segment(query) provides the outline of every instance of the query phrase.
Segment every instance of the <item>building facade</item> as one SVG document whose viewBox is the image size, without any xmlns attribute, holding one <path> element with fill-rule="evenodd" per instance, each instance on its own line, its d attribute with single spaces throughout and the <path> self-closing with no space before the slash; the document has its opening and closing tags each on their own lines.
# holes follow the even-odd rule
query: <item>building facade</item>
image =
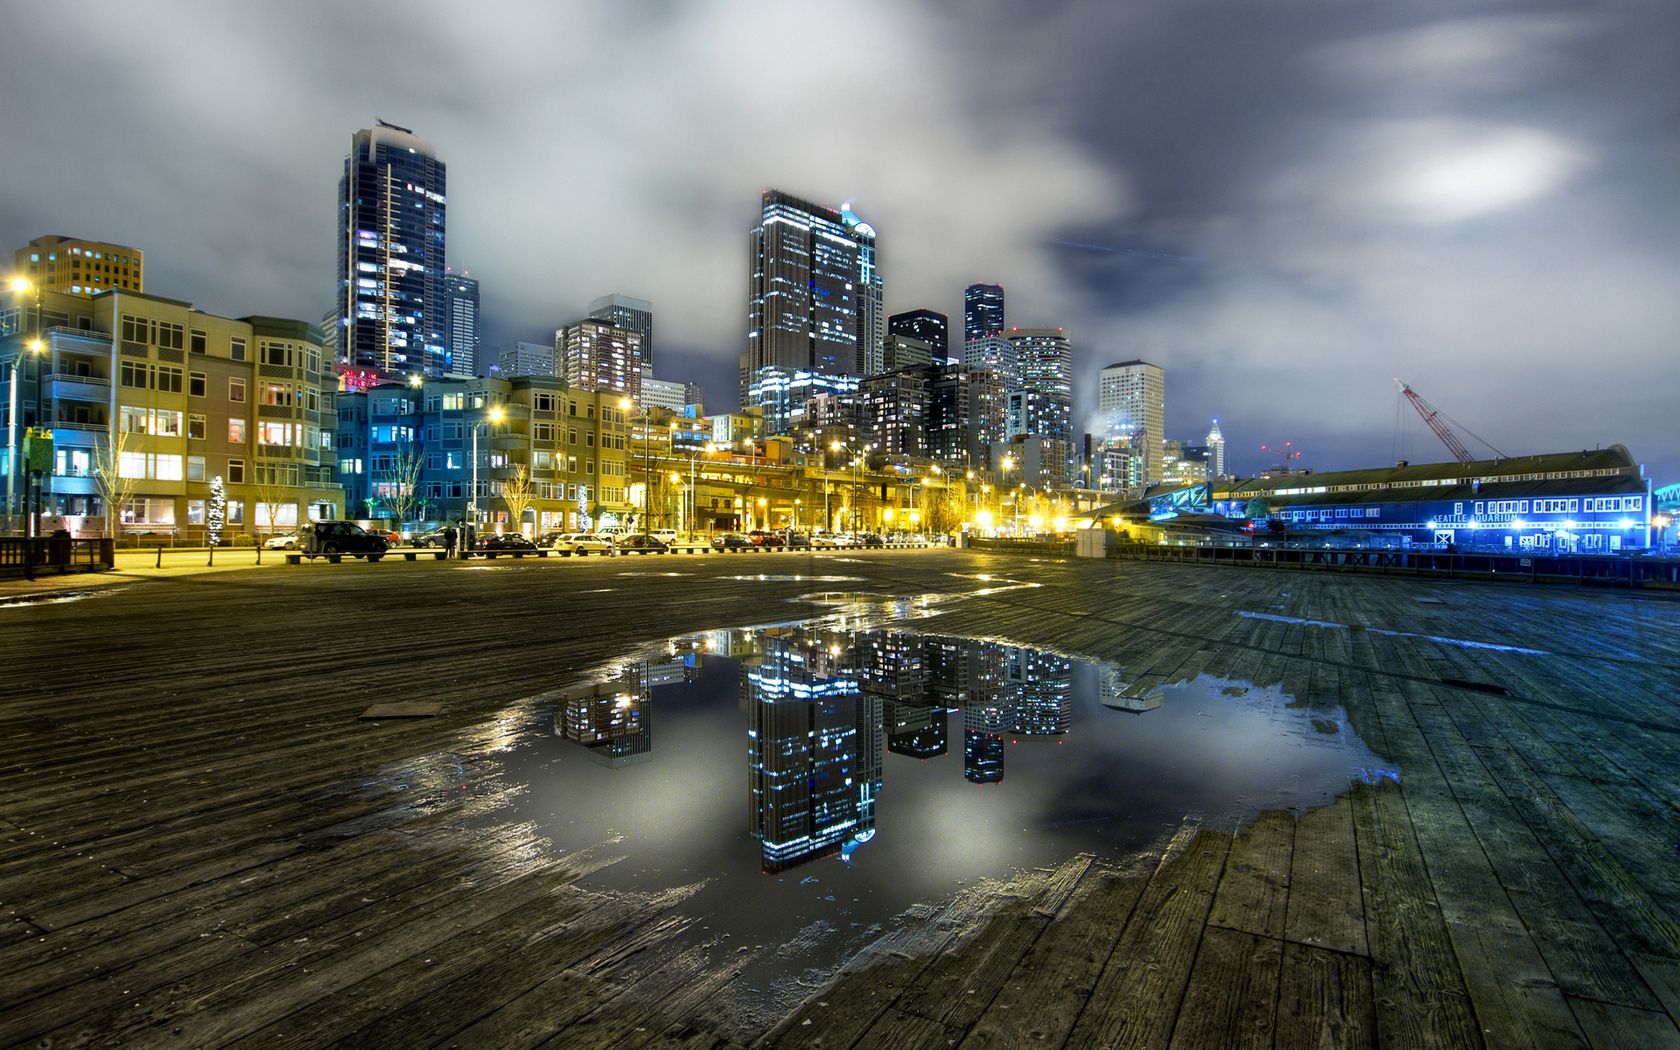
<svg viewBox="0 0 1680 1050">
<path fill-rule="evenodd" d="M 1008 392 L 1016 392 L 1024 388 L 1019 357 L 1015 344 L 1006 337 L 999 335 L 982 337 L 966 342 L 963 348 L 962 365 L 972 372 L 984 371 L 995 374 Z"/>
<path fill-rule="evenodd" d="M 884 284 L 877 262 L 876 231 L 846 206 L 841 213 L 843 223 L 858 246 L 858 270 L 856 284 L 857 306 L 857 357 L 853 371 L 858 375 L 870 375 L 884 370 L 881 359 L 885 335 Z"/>
<path fill-rule="evenodd" d="M 1006 331 L 1005 320 L 1005 294 L 1001 285 L 978 283 L 966 287 L 964 295 L 964 343 L 1001 335 Z"/>
<path fill-rule="evenodd" d="M 432 146 L 407 129 L 381 121 L 356 133 L 340 179 L 337 257 L 339 348 L 342 364 L 383 373 L 444 374 L 446 362 L 444 283 L 446 218 L 446 167 Z"/>
<path fill-rule="evenodd" d="M 743 405 L 749 404 L 749 387 L 759 369 L 771 366 L 834 375 L 855 374 L 859 358 L 857 286 L 862 270 L 860 245 L 845 225 L 839 211 L 774 190 L 763 192 L 761 223 L 752 230 L 748 344 L 741 363 L 740 380 Z"/>
<path fill-rule="evenodd" d="M 1123 439 L 1128 443 L 1133 455 L 1141 461 L 1141 472 L 1147 484 L 1166 480 L 1164 421 L 1164 369 L 1139 359 L 1107 365 L 1099 372 L 1099 411 L 1103 419 L 1108 440 Z"/>
<path fill-rule="evenodd" d="M 492 374 L 498 378 L 508 379 L 532 376 L 554 376 L 557 372 L 556 356 L 557 348 L 546 345 L 521 341 L 499 353 Z"/>
<path fill-rule="evenodd" d="M 219 514 L 221 539 L 291 530 L 307 519 L 337 517 L 343 500 L 333 470 L 332 419 L 336 383 L 316 326 L 300 321 L 264 317 L 226 318 L 205 313 L 184 302 L 120 290 L 93 297 L 43 293 L 41 325 L 30 323 L 29 311 L 9 311 L 0 365 L 7 387 L 3 404 L 8 511 L 14 520 L 21 509 L 22 477 L 17 453 L 22 427 L 39 420 L 53 431 L 53 469 L 42 485 L 44 511 L 77 535 L 167 536 L 207 540 Z M 26 351 L 39 332 L 40 354 Z"/>
<path fill-rule="evenodd" d="M 640 332 L 597 318 L 587 318 L 556 330 L 554 349 L 554 373 L 567 381 L 574 389 L 607 392 L 640 403 L 643 353 Z"/>
<path fill-rule="evenodd" d="M 44 291 L 87 298 L 108 290 L 144 291 L 144 258 L 141 249 L 105 242 L 51 235 L 35 238 L 14 253 L 14 275 L 23 277 Z"/>
<path fill-rule="evenodd" d="M 932 349 L 933 363 L 944 364 L 950 358 L 949 318 L 942 313 L 924 308 L 891 315 L 888 320 L 887 331 L 889 336 L 897 335 L 910 337 L 928 345 Z"/>
<path fill-rule="evenodd" d="M 468 378 L 477 374 L 478 363 L 480 317 L 480 293 L 479 282 L 466 273 L 446 271 L 443 283 L 443 306 L 445 313 L 445 352 L 443 373 Z"/>
<path fill-rule="evenodd" d="M 650 301 L 616 293 L 595 299 L 588 306 L 588 317 L 608 321 L 619 328 L 637 333 L 639 337 L 637 362 L 640 367 L 651 368 L 653 364 L 653 347 L 654 327 L 653 306 Z"/>
</svg>

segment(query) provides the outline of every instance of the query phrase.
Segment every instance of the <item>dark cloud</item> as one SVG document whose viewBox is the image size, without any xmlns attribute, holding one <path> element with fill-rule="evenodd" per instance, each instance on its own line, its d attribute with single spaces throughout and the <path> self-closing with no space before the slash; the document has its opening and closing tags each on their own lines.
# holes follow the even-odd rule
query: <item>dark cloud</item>
<svg viewBox="0 0 1680 1050">
<path fill-rule="evenodd" d="M 1169 431 L 1191 439 L 1219 415 L 1240 468 L 1263 465 L 1255 446 L 1293 438 L 1320 468 L 1379 462 L 1397 451 L 1394 374 L 1510 452 L 1623 442 L 1665 476 L 1676 471 L 1673 344 L 1680 327 L 1680 211 L 1672 178 L 1680 166 L 1680 16 L 1670 4 L 1192 3 L 1018 5 L 788 4 L 717 2 L 688 4 L 165 4 L 72 8 L 9 4 L 0 137 L 9 147 L 0 226 L 7 247 L 48 232 L 104 237 L 147 249 L 150 288 L 220 312 L 320 316 L 331 302 L 335 180 L 351 134 L 377 116 L 416 128 L 449 164 L 450 260 L 482 277 L 492 339 L 538 338 L 610 289 L 654 299 L 665 365 L 681 365 L 727 401 L 745 328 L 746 233 L 764 185 L 854 206 L 879 229 L 889 308 L 960 309 L 961 286 L 975 279 L 1005 283 L 1013 323 L 1069 327 L 1087 384 L 1106 361 L 1144 355 L 1168 367 Z M 1418 423 L 1400 415 L 1413 458 L 1440 454 Z"/>
</svg>

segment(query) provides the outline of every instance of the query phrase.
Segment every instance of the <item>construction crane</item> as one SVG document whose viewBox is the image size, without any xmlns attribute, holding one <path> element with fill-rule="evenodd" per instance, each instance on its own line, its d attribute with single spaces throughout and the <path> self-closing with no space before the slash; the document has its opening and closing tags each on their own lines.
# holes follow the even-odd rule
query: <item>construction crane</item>
<svg viewBox="0 0 1680 1050">
<path fill-rule="evenodd" d="M 1302 457 L 1302 451 L 1294 447 L 1292 441 L 1285 441 L 1281 447 L 1276 447 L 1265 445 L 1260 446 L 1260 451 L 1279 457 L 1280 462 L 1273 470 L 1279 473 L 1288 474 L 1295 470 L 1294 464 Z"/>
<path fill-rule="evenodd" d="M 1394 381 L 1405 399 L 1410 402 L 1427 425 L 1452 453 L 1458 462 L 1471 462 L 1474 457 L 1449 425 L 1447 417 L 1402 381 L 1395 377 Z M 1493 451 L 1499 458 L 1504 458 L 1504 453 L 1475 435 L 1466 428 L 1466 432 Z"/>
</svg>

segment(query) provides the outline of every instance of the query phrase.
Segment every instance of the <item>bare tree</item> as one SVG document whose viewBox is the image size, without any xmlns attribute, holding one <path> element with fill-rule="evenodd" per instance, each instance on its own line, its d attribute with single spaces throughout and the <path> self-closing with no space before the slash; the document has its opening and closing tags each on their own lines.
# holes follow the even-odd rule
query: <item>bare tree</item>
<svg viewBox="0 0 1680 1050">
<path fill-rule="evenodd" d="M 122 476 L 122 454 L 126 450 L 128 434 L 118 426 L 95 451 L 93 466 L 94 479 L 103 504 L 106 535 L 115 538 L 117 534 L 117 524 L 123 507 L 129 500 L 138 486 L 138 479 Z"/>
<path fill-rule="evenodd" d="M 523 465 L 516 465 L 513 476 L 504 483 L 502 494 L 504 501 L 508 507 L 514 530 L 522 532 L 523 514 L 533 501 L 533 493 L 528 468 Z"/>
<path fill-rule="evenodd" d="M 252 524 L 257 525 L 259 516 L 266 519 L 268 533 L 272 535 L 278 530 L 278 521 L 282 503 L 292 492 L 293 486 L 286 484 L 283 468 L 287 465 L 259 453 L 254 466 L 254 489 L 258 503 L 258 515 L 253 515 Z"/>
<path fill-rule="evenodd" d="M 420 483 L 424 461 L 423 447 L 415 440 L 402 440 L 397 443 L 396 450 L 387 462 L 386 468 L 380 472 L 379 478 L 384 484 L 386 500 L 396 517 L 396 529 L 400 531 L 403 525 L 420 503 Z"/>
</svg>

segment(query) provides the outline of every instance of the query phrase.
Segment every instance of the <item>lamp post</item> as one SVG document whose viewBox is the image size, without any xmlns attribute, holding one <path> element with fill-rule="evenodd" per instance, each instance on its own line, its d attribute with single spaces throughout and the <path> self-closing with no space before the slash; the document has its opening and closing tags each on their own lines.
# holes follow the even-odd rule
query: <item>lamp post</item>
<svg viewBox="0 0 1680 1050">
<path fill-rule="evenodd" d="M 693 521 L 697 510 L 696 493 L 696 466 L 698 457 L 703 453 L 710 454 L 716 449 L 712 442 L 707 442 L 692 451 L 690 457 L 690 480 L 688 492 L 688 501 L 684 521 L 686 535 L 691 541 L 693 537 Z"/>
<path fill-rule="evenodd" d="M 643 424 L 641 447 L 641 457 L 644 473 L 641 505 L 641 519 L 638 524 L 641 532 L 650 532 L 649 513 L 651 485 L 649 455 L 650 434 L 647 426 L 649 418 L 646 408 L 639 408 L 629 397 L 619 399 L 620 408 L 626 413 L 627 421 L 641 420 Z"/>
<path fill-rule="evenodd" d="M 859 479 L 858 473 L 863 454 L 836 440 L 831 442 L 830 447 L 831 452 L 839 453 L 843 451 L 852 457 L 851 462 L 853 477 L 851 504 L 849 516 L 849 530 L 854 536 L 857 532 Z M 826 507 L 826 487 L 825 489 L 825 511 Z"/>
<path fill-rule="evenodd" d="M 51 432 L 44 424 L 43 387 L 45 345 L 42 338 L 42 320 L 41 289 L 39 284 L 18 276 L 10 281 L 10 289 L 15 292 L 32 292 L 35 315 L 34 336 L 25 344 L 35 361 L 34 432 L 26 432 L 25 441 L 33 452 L 32 433 L 44 436 Z M 27 458 L 25 473 L 25 506 L 26 512 L 25 537 L 33 542 L 39 535 L 38 513 L 40 500 L 38 491 L 37 472 L 34 468 L 32 455 Z M 25 551 L 25 572 L 27 578 L 32 579 L 35 556 L 34 544 L 30 542 Z M 15 393 L 16 381 L 14 372 L 13 388 Z M 106 508 L 106 514 L 111 514 L 110 508 Z M 13 510 L 8 505 L 8 515 Z"/>
<path fill-rule="evenodd" d="M 500 424 L 505 417 L 505 412 L 500 406 L 494 405 L 489 408 L 485 418 L 474 422 L 472 428 L 471 498 L 469 507 L 471 527 L 476 535 L 479 522 L 479 486 L 478 475 L 479 455 L 478 444 L 479 432 L 486 424 L 493 425 Z M 463 536 L 463 549 L 467 545 Z"/>
</svg>

